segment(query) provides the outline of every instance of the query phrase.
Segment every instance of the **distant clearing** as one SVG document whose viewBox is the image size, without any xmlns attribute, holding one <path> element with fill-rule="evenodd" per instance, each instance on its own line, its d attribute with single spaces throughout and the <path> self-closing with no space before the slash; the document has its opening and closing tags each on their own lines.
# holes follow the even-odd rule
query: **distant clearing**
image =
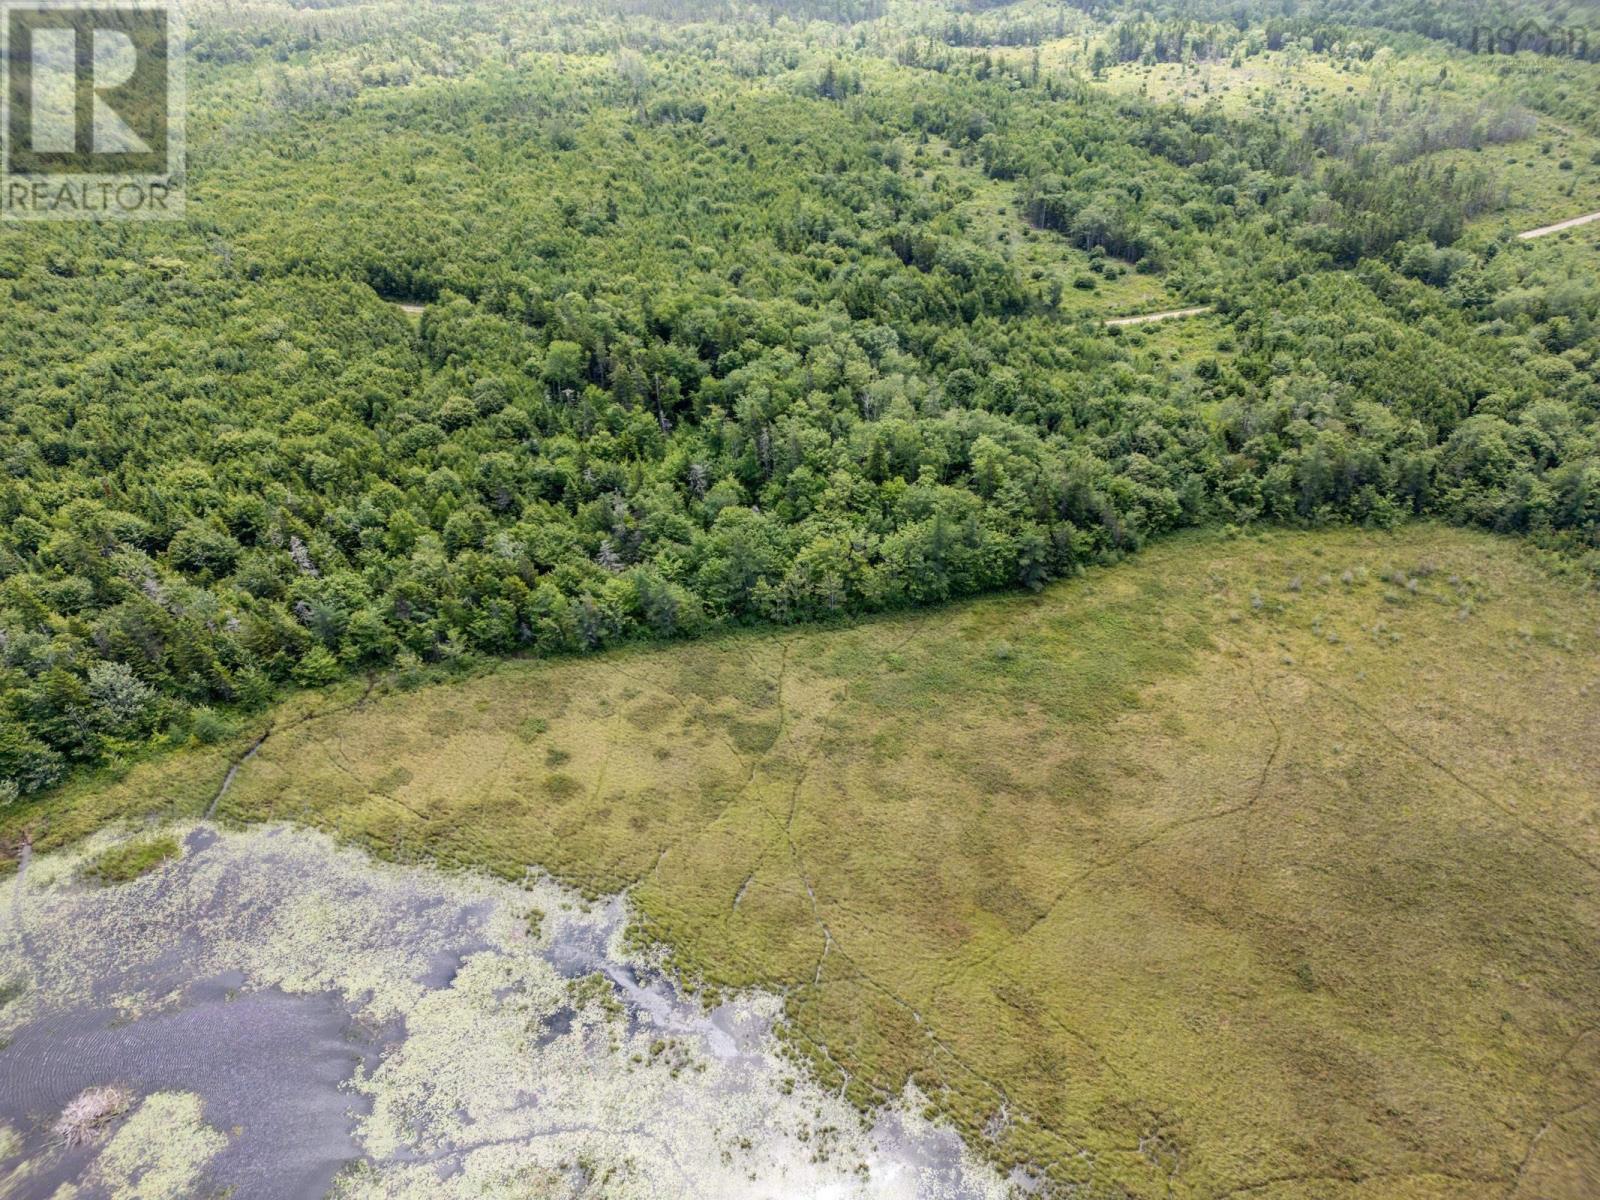
<svg viewBox="0 0 1600 1200">
<path fill-rule="evenodd" d="M 515 663 L 446 688 L 304 699 L 291 706 L 218 804 L 218 820 L 302 820 L 394 858 L 484 867 L 515 879 L 532 863 L 597 893 L 630 888 L 648 934 L 669 943 L 681 968 L 716 985 L 766 984 L 786 994 L 794 1044 L 830 1086 L 866 1105 L 911 1080 L 1000 1166 L 1023 1162 L 1097 1197 L 1593 1197 L 1600 1157 L 1600 602 L 1540 567 L 1526 548 L 1488 536 L 1419 525 L 1399 531 L 1177 538 L 1070 585 L 832 631 L 742 636 L 575 661 Z M 115 816 L 199 814 L 259 728 L 230 751 L 178 756 L 6 816 L 0 830 L 54 844 Z"/>
</svg>

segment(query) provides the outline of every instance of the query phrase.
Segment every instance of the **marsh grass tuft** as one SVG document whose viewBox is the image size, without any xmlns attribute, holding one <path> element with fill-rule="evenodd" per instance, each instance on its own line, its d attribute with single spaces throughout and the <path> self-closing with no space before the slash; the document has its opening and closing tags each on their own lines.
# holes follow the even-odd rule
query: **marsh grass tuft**
<svg viewBox="0 0 1600 1200">
<path fill-rule="evenodd" d="M 128 1088 L 118 1085 L 88 1088 L 68 1103 L 53 1127 L 54 1134 L 68 1147 L 82 1146 L 94 1140 L 110 1123 L 129 1109 L 135 1096 Z"/>
<path fill-rule="evenodd" d="M 153 871 L 167 861 L 179 857 L 181 849 L 176 840 L 168 835 L 127 842 L 109 849 L 83 867 L 84 878 L 103 885 L 112 885 L 127 882 Z"/>
</svg>

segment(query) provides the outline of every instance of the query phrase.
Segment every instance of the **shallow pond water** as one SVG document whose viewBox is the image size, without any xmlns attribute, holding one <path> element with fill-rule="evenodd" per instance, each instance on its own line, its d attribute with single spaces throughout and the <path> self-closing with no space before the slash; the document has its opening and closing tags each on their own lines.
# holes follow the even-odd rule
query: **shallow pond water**
<svg viewBox="0 0 1600 1200">
<path fill-rule="evenodd" d="M 12 881 L 0 915 L 0 987 L 15 994 L 0 1013 L 0 1195 L 50 1197 L 71 1180 L 80 1196 L 205 1196 L 231 1188 L 240 1197 L 652 1196 L 981 1198 L 1004 1195 L 1001 1180 L 971 1159 L 953 1132 L 922 1120 L 915 1095 L 866 1124 L 781 1055 L 772 1030 L 781 1008 L 774 996 L 747 993 L 708 1010 L 651 963 L 621 949 L 629 912 L 622 897 L 593 905 L 534 875 L 521 885 L 377 863 L 312 832 L 278 827 L 223 834 L 203 824 L 182 831 L 184 855 L 131 883 L 101 888 L 80 879 L 82 864 L 111 843 L 104 837 L 74 852 L 34 857 Z M 65 1147 L 52 1129 L 65 1104 L 88 1087 L 124 1086 L 133 1102 L 82 1147 Z"/>
</svg>

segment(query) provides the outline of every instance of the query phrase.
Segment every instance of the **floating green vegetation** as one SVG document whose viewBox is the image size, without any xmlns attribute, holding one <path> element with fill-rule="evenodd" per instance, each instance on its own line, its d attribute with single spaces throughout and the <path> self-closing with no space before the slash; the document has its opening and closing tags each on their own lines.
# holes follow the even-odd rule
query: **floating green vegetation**
<svg viewBox="0 0 1600 1200">
<path fill-rule="evenodd" d="M 162 1092 L 148 1096 L 126 1120 L 91 1165 L 83 1181 L 91 1192 L 108 1195 L 113 1200 L 184 1200 L 196 1196 L 208 1163 L 227 1145 L 228 1137 L 205 1123 L 201 1098 L 190 1093 Z"/>
<path fill-rule="evenodd" d="M 114 1067 L 103 1053 L 82 1065 L 95 1080 L 67 1104 L 49 1137 L 0 1137 L 0 1197 L 62 1169 L 69 1142 L 91 1160 L 80 1178 L 86 1196 L 150 1199 L 248 1194 L 252 1166 L 273 1169 L 294 1194 L 323 1195 L 322 1187 L 294 1187 L 297 1147 L 270 1138 L 284 1114 L 308 1106 L 336 1124 L 350 1094 L 368 1102 L 347 1143 L 335 1136 L 332 1154 L 363 1157 L 331 1184 L 340 1200 L 643 1200 L 660 1195 L 664 1167 L 675 1195 L 754 1199 L 782 1195 L 888 1200 L 908 1194 L 999 1200 L 1004 1184 L 949 1130 L 918 1117 L 926 1101 L 913 1091 L 871 1126 L 809 1076 L 798 1081 L 770 1029 L 781 1008 L 772 994 L 744 993 L 709 1011 L 644 959 L 621 951 L 626 904 L 587 905 L 547 878 L 514 883 L 377 862 L 318 833 L 277 826 L 199 837 L 161 877 L 106 891 L 73 883 L 94 845 L 38 855 L 11 898 L 17 922 L 0 923 L 0 952 L 24 959 L 34 981 L 19 1017 L 24 1037 L 57 1032 L 61 1016 L 114 979 L 123 1032 L 184 1013 L 187 1029 L 208 1048 L 178 1089 L 145 1098 L 103 1075 Z M 243 1123 L 216 1130 L 237 1084 L 240 1048 L 223 1027 L 203 1023 L 269 992 L 343 998 L 355 1043 L 380 1052 L 335 1090 L 317 1053 L 297 1063 L 273 1059 L 282 1094 L 250 1093 Z M 25 1063 L 0 1055 L 0 1104 L 24 1110 L 30 1073 Z M 237 973 L 239 994 L 222 1004 L 194 998 L 190 983 Z M 525 924 L 530 901 L 547 914 L 536 937 Z M 178 938 L 185 944 L 180 967 L 169 953 Z"/>
</svg>

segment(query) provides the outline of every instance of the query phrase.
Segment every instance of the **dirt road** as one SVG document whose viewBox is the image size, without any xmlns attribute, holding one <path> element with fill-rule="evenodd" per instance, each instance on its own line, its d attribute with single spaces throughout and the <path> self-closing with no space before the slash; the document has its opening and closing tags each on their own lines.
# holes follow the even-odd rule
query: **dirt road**
<svg viewBox="0 0 1600 1200">
<path fill-rule="evenodd" d="M 1169 319 L 1199 315 L 1211 312 L 1213 308 L 1208 305 L 1139 315 L 1110 318 L 1105 321 L 1106 326 L 1130 326 L 1162 321 Z"/>
<path fill-rule="evenodd" d="M 1600 220 L 1600 211 L 1573 218 L 1554 224 L 1519 233 L 1517 237 L 1522 240 L 1529 240 L 1568 229 L 1582 226 Z"/>
</svg>

